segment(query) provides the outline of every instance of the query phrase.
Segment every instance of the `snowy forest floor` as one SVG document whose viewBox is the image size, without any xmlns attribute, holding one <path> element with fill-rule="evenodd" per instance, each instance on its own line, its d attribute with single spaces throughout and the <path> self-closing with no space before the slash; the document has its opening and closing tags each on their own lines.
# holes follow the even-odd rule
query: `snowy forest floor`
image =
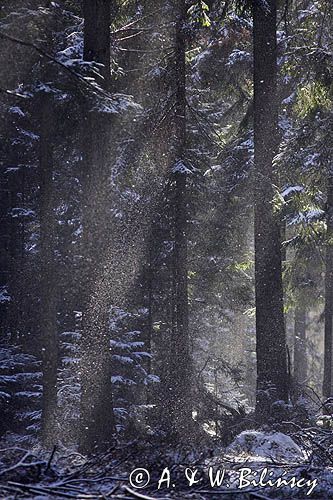
<svg viewBox="0 0 333 500">
<path fill-rule="evenodd" d="M 331 430 L 314 427 L 302 429 L 291 425 L 288 433 L 275 430 L 257 431 L 245 431 L 239 434 L 228 447 L 223 447 L 216 442 L 198 451 L 198 446 L 192 449 L 165 447 L 152 442 L 144 444 L 140 441 L 119 445 L 105 453 L 86 458 L 73 450 L 57 449 L 47 453 L 36 446 L 29 450 L 13 446 L 3 447 L 0 451 L 0 498 L 7 499 L 27 498 L 34 499 L 58 498 L 93 499 L 167 499 L 235 499 L 242 500 L 274 498 L 279 499 L 333 499 L 333 435 Z M 216 480 L 219 473 L 222 485 L 217 486 Z M 282 479 L 287 482 L 284 486 L 278 483 Z"/>
</svg>

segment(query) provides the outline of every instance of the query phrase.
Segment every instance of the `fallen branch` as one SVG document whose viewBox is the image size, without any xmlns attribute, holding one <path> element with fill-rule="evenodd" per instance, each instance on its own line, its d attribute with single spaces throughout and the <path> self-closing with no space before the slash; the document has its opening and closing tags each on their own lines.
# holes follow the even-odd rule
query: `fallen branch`
<svg viewBox="0 0 333 500">
<path fill-rule="evenodd" d="M 47 472 L 49 470 L 53 459 L 57 448 L 55 447 L 57 446 L 54 446 L 49 459 L 46 467 L 45 472 Z"/>
<path fill-rule="evenodd" d="M 257 498 L 261 500 L 270 500 L 269 497 L 267 497 L 258 493 L 253 493 L 255 492 L 251 493 L 250 494 L 250 499 L 251 497 L 253 498 Z"/>
<path fill-rule="evenodd" d="M 70 493 L 65 493 L 53 490 L 50 488 L 27 485 L 19 483 L 13 482 L 8 482 L 8 485 L 11 486 L 18 488 L 23 491 L 32 492 L 43 493 L 54 496 L 60 496 L 66 498 L 77 498 L 77 495 L 69 494 Z M 95 498 L 90 496 L 91 497 L 84 497 L 87 498 Z"/>
<path fill-rule="evenodd" d="M 239 490 L 231 489 L 224 489 L 222 490 L 197 490 L 196 493 L 198 493 L 208 495 L 239 495 L 240 491 Z M 250 495 L 250 498 L 258 498 L 262 500 L 269 500 L 269 498 L 263 495 L 258 493 L 254 490 L 245 490 L 240 493 L 243 495 Z"/>
<path fill-rule="evenodd" d="M 135 497 L 140 499 L 143 500 L 165 500 L 161 497 L 152 497 L 145 495 L 133 490 L 126 486 L 125 485 L 123 489 Z"/>
<path fill-rule="evenodd" d="M 27 452 L 16 464 L 6 469 L 4 469 L 0 472 L 0 476 L 6 474 L 15 470 L 22 467 L 40 467 L 43 465 L 45 465 L 45 461 L 28 462 L 28 464 L 25 460 L 29 457 L 33 457 L 35 455 L 33 455 L 29 452 Z"/>
</svg>

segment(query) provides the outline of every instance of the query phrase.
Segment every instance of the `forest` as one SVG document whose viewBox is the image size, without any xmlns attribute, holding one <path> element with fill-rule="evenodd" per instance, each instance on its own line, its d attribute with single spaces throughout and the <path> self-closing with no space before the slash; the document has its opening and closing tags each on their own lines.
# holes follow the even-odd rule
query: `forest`
<svg viewBox="0 0 333 500">
<path fill-rule="evenodd" d="M 179 499 L 333 499 L 333 0 L 0 0 L 0 499 Z"/>
</svg>

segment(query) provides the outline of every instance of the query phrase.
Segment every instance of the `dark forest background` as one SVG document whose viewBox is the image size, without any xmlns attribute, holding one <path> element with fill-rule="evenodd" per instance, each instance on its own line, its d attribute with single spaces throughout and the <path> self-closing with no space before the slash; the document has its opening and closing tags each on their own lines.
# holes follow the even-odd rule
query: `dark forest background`
<svg viewBox="0 0 333 500">
<path fill-rule="evenodd" d="M 333 16 L 331 0 L 62 0 L 56 1 L 0 0 L 0 187 L 1 191 L 0 264 L 0 430 L 2 453 L 0 475 L 8 481 L 8 465 L 14 461 L 15 478 L 22 480 L 15 494 L 33 493 L 21 485 L 33 480 L 34 453 L 51 453 L 52 460 L 69 449 L 82 458 L 131 449 L 151 457 L 157 448 L 163 453 L 182 445 L 196 453 L 228 446 L 241 436 L 290 436 L 304 452 L 305 462 L 323 469 L 332 465 L 333 219 L 332 123 L 333 119 Z M 23 468 L 18 450 L 27 450 L 28 458 Z"/>
</svg>

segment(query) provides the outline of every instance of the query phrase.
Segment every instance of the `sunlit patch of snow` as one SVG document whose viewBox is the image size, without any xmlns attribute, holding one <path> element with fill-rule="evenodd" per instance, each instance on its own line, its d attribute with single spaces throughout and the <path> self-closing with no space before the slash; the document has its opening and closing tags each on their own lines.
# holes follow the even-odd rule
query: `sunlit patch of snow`
<svg viewBox="0 0 333 500">
<path fill-rule="evenodd" d="M 9 108 L 9 112 L 13 114 L 18 114 L 18 115 L 23 117 L 24 115 L 25 117 L 25 114 L 19 106 L 13 106 Z"/>
<path fill-rule="evenodd" d="M 298 463 L 303 461 L 307 458 L 304 451 L 292 440 L 290 436 L 284 434 L 279 432 L 266 433 L 252 430 L 253 431 L 245 431 L 238 435 L 232 443 L 228 447 L 226 451 L 228 454 L 237 455 L 240 459 L 249 458 L 253 461 L 264 461 L 269 459 L 289 463 L 296 462 Z"/>
<path fill-rule="evenodd" d="M 249 52 L 237 49 L 234 49 L 228 57 L 227 66 L 232 66 L 236 64 L 236 63 L 240 63 L 249 62 L 251 59 L 251 55 Z"/>
<path fill-rule="evenodd" d="M 320 158 L 320 154 L 318 153 L 311 153 L 307 155 L 304 161 L 304 166 L 305 168 L 309 168 L 317 166 L 319 166 L 320 162 L 319 163 Z"/>
<path fill-rule="evenodd" d="M 147 385 L 151 383 L 159 383 L 160 381 L 160 380 L 159 376 L 153 374 L 149 374 L 145 377 L 144 381 L 144 385 Z"/>
<path fill-rule="evenodd" d="M 112 384 L 117 384 L 130 386 L 135 385 L 137 384 L 132 380 L 128 378 L 124 377 L 120 375 L 116 375 L 111 377 Z"/>
<path fill-rule="evenodd" d="M 282 191 L 281 195 L 284 199 L 285 198 L 291 194 L 304 191 L 304 187 L 297 185 L 295 186 L 289 186 Z"/>
<path fill-rule="evenodd" d="M 178 160 L 174 165 L 172 168 L 172 172 L 175 173 L 188 174 L 193 172 L 186 166 L 184 162 L 180 160 Z"/>
<path fill-rule="evenodd" d="M 3 287 L 0 287 L 0 303 L 10 302 L 11 300 L 11 298 L 6 287 L 5 286 L 1 286 Z"/>
<path fill-rule="evenodd" d="M 35 216 L 35 211 L 30 209 L 26 209 L 22 207 L 15 207 L 11 209 L 10 215 L 15 218 L 18 217 L 28 217 Z"/>
</svg>

